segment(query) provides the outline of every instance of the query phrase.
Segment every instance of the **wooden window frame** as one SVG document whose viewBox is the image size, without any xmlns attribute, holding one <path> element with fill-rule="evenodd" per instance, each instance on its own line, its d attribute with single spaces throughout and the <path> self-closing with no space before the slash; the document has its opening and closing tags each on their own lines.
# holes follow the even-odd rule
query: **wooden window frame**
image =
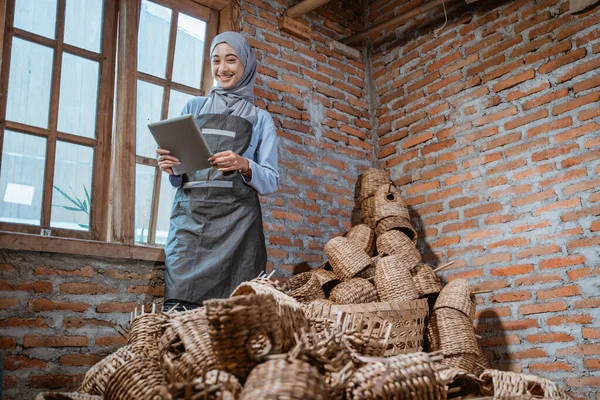
<svg viewBox="0 0 600 400">
<path fill-rule="evenodd" d="M 90 212 L 90 232 L 83 232 L 52 228 L 52 236 L 41 236 L 40 231 L 46 220 L 49 227 L 51 203 L 47 197 L 52 184 L 45 180 L 41 226 L 0 223 L 0 248 L 157 261 L 164 261 L 164 248 L 137 244 L 134 240 L 135 224 L 135 170 L 136 162 L 158 168 L 155 159 L 136 156 L 136 111 L 137 79 L 141 73 L 137 71 L 137 45 L 141 0 L 104 0 L 104 11 L 102 53 L 98 54 L 63 43 L 64 19 L 66 0 L 58 0 L 57 36 L 54 40 L 17 29 L 6 29 L 6 21 L 13 21 L 15 0 L 0 0 L 0 52 L 3 60 L 9 59 L 12 36 L 18 36 L 54 48 L 54 54 L 50 108 L 51 121 L 49 129 L 27 127 L 5 121 L 6 95 L 8 88 L 8 66 L 2 69 L 0 80 L 0 147 L 1 149 L 5 128 L 54 139 L 51 158 L 47 156 L 46 163 L 52 170 L 46 172 L 46 176 L 53 176 L 56 139 L 94 147 L 94 163 L 92 179 L 93 202 Z M 96 139 L 56 132 L 57 125 L 60 64 L 64 50 L 100 62 Z M 212 85 L 208 44 L 219 31 L 236 29 L 230 25 L 230 14 L 238 11 L 225 0 L 150 0 L 189 15 L 198 15 L 199 10 L 208 16 L 202 86 L 197 94 L 206 94 Z M 177 26 L 171 26 L 170 40 L 174 42 Z M 152 82 L 153 77 L 144 74 L 142 79 Z M 107 96 L 101 96 L 101 90 L 111 90 Z M 156 174 L 155 184 L 160 185 L 160 175 Z M 157 208 L 157 194 L 152 207 Z M 168 66 L 172 70 L 172 55 Z M 173 88 L 177 89 L 177 84 L 169 84 Z M 116 86 L 116 98 L 112 97 Z M 165 89 L 165 96 L 169 96 L 169 91 Z M 159 194 L 160 186 L 154 192 Z"/>
</svg>

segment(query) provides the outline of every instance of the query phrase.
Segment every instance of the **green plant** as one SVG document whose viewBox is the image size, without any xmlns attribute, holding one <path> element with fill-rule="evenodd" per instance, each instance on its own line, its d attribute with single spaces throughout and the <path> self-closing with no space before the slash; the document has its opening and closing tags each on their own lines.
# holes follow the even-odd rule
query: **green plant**
<svg viewBox="0 0 600 400">
<path fill-rule="evenodd" d="M 53 189 L 55 189 L 68 200 L 75 205 L 75 207 L 63 205 L 56 205 L 70 211 L 81 212 L 85 212 L 89 217 L 89 205 L 91 205 L 91 199 L 88 190 L 84 184 L 83 187 L 85 193 L 85 197 L 82 202 L 77 196 L 70 185 L 69 187 L 73 195 L 73 198 L 57 186 L 55 184 Z M 77 224 L 81 227 L 85 229 L 89 229 L 89 224 Z"/>
</svg>

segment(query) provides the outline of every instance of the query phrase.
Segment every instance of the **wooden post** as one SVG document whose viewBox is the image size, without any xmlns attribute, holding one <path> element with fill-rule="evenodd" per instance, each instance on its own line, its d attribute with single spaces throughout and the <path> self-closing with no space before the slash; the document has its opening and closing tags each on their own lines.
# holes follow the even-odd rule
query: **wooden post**
<svg viewBox="0 0 600 400">
<path fill-rule="evenodd" d="M 305 0 L 287 9 L 283 14 L 291 18 L 295 18 L 307 14 L 313 10 L 327 3 L 331 0 Z"/>
</svg>

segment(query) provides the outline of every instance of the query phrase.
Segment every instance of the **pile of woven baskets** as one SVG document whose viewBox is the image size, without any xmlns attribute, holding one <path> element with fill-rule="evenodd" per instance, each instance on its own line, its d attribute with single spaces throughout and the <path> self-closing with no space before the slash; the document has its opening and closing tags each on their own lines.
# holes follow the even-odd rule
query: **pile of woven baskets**
<svg viewBox="0 0 600 400">
<path fill-rule="evenodd" d="M 363 174 L 358 195 L 365 224 L 354 226 L 346 235 L 333 238 L 325 246 L 326 262 L 314 269 L 278 283 L 265 276 L 241 284 L 228 299 L 205 300 L 203 307 L 187 311 L 149 312 L 132 315 L 128 332 L 128 344 L 105 358 L 88 371 L 77 393 L 41 393 L 37 399 L 154 399 L 161 400 L 184 399 L 299 399 L 445 399 L 460 396 L 499 396 L 536 395 L 564 399 L 569 397 L 548 379 L 488 369 L 473 328 L 475 309 L 474 291 L 466 280 L 457 279 L 443 287 L 433 268 L 423 262 L 416 247 L 417 233 L 411 224 L 408 209 L 398 191 L 383 170 L 369 169 Z"/>
</svg>

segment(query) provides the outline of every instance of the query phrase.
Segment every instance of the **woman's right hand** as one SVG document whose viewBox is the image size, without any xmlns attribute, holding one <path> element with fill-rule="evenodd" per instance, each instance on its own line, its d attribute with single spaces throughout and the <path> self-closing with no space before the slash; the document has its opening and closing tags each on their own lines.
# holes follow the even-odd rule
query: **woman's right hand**
<svg viewBox="0 0 600 400">
<path fill-rule="evenodd" d="M 160 148 L 156 150 L 158 163 L 159 168 L 164 172 L 168 173 L 170 175 L 174 175 L 173 168 L 172 170 L 173 165 L 176 165 L 180 163 L 178 159 L 170 155 L 170 151 Z"/>
</svg>

